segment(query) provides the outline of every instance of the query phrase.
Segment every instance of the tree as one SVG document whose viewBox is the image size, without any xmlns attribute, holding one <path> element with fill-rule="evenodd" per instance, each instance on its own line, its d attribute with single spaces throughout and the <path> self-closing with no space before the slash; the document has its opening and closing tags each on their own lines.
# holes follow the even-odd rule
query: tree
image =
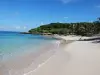
<svg viewBox="0 0 100 75">
<path fill-rule="evenodd" d="M 60 34 L 72 34 L 85 36 L 89 36 L 100 33 L 100 18 L 97 19 L 99 20 L 92 22 L 85 22 L 71 23 L 52 23 L 44 25 L 41 26 L 33 29 L 29 30 L 30 33 L 45 33 Z"/>
</svg>

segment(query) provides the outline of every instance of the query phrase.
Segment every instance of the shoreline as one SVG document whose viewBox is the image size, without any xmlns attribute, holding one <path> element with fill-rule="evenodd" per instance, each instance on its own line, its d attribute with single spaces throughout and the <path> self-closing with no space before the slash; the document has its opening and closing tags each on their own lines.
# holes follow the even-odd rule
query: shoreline
<svg viewBox="0 0 100 75">
<path fill-rule="evenodd" d="M 46 60 L 42 63 L 38 65 L 39 66 L 35 69 L 29 72 L 24 74 L 25 75 L 31 75 L 31 73 L 35 72 L 41 67 L 47 63 L 49 62 L 49 60 L 53 58 L 57 52 L 61 49 L 63 49 L 62 46 L 63 48 L 65 43 L 66 45 L 65 40 L 66 39 L 59 40 L 59 43 L 60 41 L 57 51 Z M 71 40 L 68 42 L 67 40 L 68 43 L 66 44 L 74 42 Z"/>
<path fill-rule="evenodd" d="M 71 43 L 68 46 L 67 44 L 57 51 L 54 56 L 49 59 L 45 64 L 40 67 L 34 72 L 29 72 L 31 73 L 26 75 L 99 75 L 100 73 L 99 68 L 100 70 L 100 63 L 99 65 L 100 59 L 99 61 L 100 55 L 100 44 L 91 43 L 93 42 L 91 41 L 76 41 L 75 39 L 75 42 Z M 72 41 L 71 39 L 70 41 Z"/>
<path fill-rule="evenodd" d="M 24 74 L 25 75 L 31 75 L 32 72 L 36 72 L 38 69 L 44 65 L 49 62 L 50 59 L 54 57 L 56 53 L 61 49 L 63 49 L 64 46 L 73 42 L 73 40 L 66 40 L 62 38 L 59 38 L 59 41 L 56 42 L 60 43 L 58 45 L 58 49 L 55 50 L 59 50 L 57 51 L 46 60 L 42 63 L 38 65 L 39 66 L 35 69 L 30 71 L 29 72 Z M 58 39 L 57 37 L 56 39 Z M 54 38 L 55 38 L 55 37 L 54 36 Z"/>
<path fill-rule="evenodd" d="M 57 41 L 53 41 L 51 45 L 51 43 L 47 45 L 46 45 L 42 48 L 39 49 L 41 50 L 35 53 L 34 52 L 32 53 L 26 54 L 22 56 L 18 56 L 16 59 L 12 59 L 5 62 L 0 66 L 0 71 L 1 69 L 0 73 L 4 71 L 6 71 L 7 75 L 16 75 L 17 72 L 18 74 L 19 75 L 24 75 L 22 74 L 26 73 L 31 70 L 36 70 L 34 69 L 38 68 L 39 64 L 40 65 L 47 60 L 52 56 L 53 56 L 59 47 L 60 41 L 61 40 L 55 40 Z M 0 75 L 6 75 L 4 74 L 6 73 L 2 74 Z"/>
<path fill-rule="evenodd" d="M 52 58 L 53 54 L 54 56 L 58 49 L 59 49 L 65 45 L 66 44 L 66 40 L 64 39 L 62 39 L 54 41 L 52 45 L 50 44 L 46 46 L 45 44 L 44 48 L 39 48 L 42 49 L 38 52 L 34 53 L 35 52 L 27 54 L 26 54 L 22 56 L 18 56 L 16 59 L 12 59 L 7 61 L 3 63 L 1 67 L 3 68 L 0 68 L 1 71 L 0 70 L 0 74 L 1 72 L 5 71 L 6 71 L 6 74 L 11 75 L 18 75 L 16 74 L 21 75 L 22 75 L 31 71 L 34 71 L 42 65 L 51 58 Z M 2 73 L 3 74 L 1 75 L 5 75 L 5 72 L 4 74 Z M 70 43 L 69 41 L 68 43 Z"/>
<path fill-rule="evenodd" d="M 7 72 L 9 73 L 7 75 L 41 75 L 41 72 L 45 71 L 46 69 L 49 69 L 48 66 L 52 67 L 52 68 L 50 68 L 52 70 L 52 68 L 53 68 L 52 65 L 54 66 L 55 69 L 55 65 L 59 65 L 57 66 L 58 68 L 59 66 L 62 67 L 62 66 L 60 66 L 62 62 L 62 64 L 65 64 L 65 67 L 67 64 L 64 63 L 65 62 L 67 63 L 70 60 L 70 57 L 71 55 L 69 54 L 68 49 L 69 46 L 71 47 L 70 45 L 72 44 L 72 47 L 75 47 L 75 48 L 72 48 L 73 51 L 74 49 L 76 50 L 75 48 L 76 48 L 77 45 L 77 43 L 80 43 L 80 44 L 78 44 L 80 47 L 82 43 L 84 47 L 84 42 L 88 42 L 88 41 L 84 41 L 84 42 L 79 40 L 81 38 L 82 40 L 83 38 L 87 38 L 87 37 L 79 37 L 79 36 L 56 36 L 56 37 L 54 36 L 54 38 L 57 38 L 58 39 L 59 38 L 59 40 L 53 42 L 55 44 L 53 45 L 54 47 L 52 47 L 52 45 L 51 46 L 49 45 L 47 46 L 45 45 L 45 47 L 44 48 L 42 48 L 42 51 L 39 52 L 38 54 L 36 54 L 36 56 L 34 56 L 34 53 L 28 54 L 23 57 L 17 60 L 15 59 L 14 61 L 7 62 L 4 64 L 4 66 L 1 67 L 5 67 Z M 47 70 L 49 72 L 45 74 L 42 74 L 42 75 L 56 75 L 51 73 L 51 71 L 50 70 Z M 19 65 L 18 63 L 23 64 L 23 66 L 21 64 L 20 67 L 22 66 L 23 68 L 20 68 L 18 67 Z M 54 62 L 52 64 L 48 65 L 47 64 L 50 62 Z M 44 70 L 42 71 L 39 69 L 44 68 Z M 75 46 L 73 45 L 74 42 L 76 44 Z M 26 61 L 27 66 L 25 65 L 25 61 Z M 60 61 L 57 63 L 55 62 L 57 60 L 57 61 Z M 43 67 L 47 65 L 47 68 Z M 23 60 L 20 60 L 20 59 L 23 59 Z M 31 62 L 28 62 L 28 61 L 31 61 Z M 8 71 L 8 68 L 9 68 L 9 71 Z M 38 71 L 40 71 L 39 73 Z M 50 72 L 50 74 L 48 74 Z M 2 75 L 4 75 L 3 73 Z M 90 43 L 89 44 L 91 45 Z M 86 43 L 88 45 L 88 44 Z M 93 46 L 95 46 L 93 45 Z M 79 52 L 81 52 L 79 51 Z M 71 53 L 73 53 L 71 52 Z M 33 58 L 33 57 L 35 57 Z M 23 60 L 25 60 L 23 61 Z M 12 65 L 12 64 L 14 64 Z M 54 65 L 54 64 L 56 64 Z M 55 71 L 55 72 L 57 72 Z M 81 42 L 81 43 L 80 42 Z M 90 46 L 89 46 L 90 47 Z M 67 52 L 67 53 L 66 52 Z M 23 58 L 24 58 L 24 59 Z M 27 60 L 28 59 L 28 60 Z M 19 62 L 18 62 L 19 61 Z M 18 63 L 17 63 L 18 62 Z M 23 63 L 22 63 L 23 62 Z M 27 63 L 28 63 L 28 64 Z M 15 66 L 14 66 L 15 65 Z M 26 66 L 26 67 L 25 66 Z M 59 69 L 59 68 L 58 69 Z M 58 71 L 59 72 L 59 71 Z M 60 74 L 59 75 L 60 75 Z"/>
</svg>

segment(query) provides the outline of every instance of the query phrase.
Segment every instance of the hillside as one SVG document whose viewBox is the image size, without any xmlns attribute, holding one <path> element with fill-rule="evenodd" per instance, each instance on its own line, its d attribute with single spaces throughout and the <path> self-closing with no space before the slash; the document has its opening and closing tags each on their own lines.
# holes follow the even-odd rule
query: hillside
<svg viewBox="0 0 100 75">
<path fill-rule="evenodd" d="M 29 29 L 29 33 L 36 34 L 48 33 L 55 34 L 70 35 L 76 35 L 89 36 L 94 35 L 100 33 L 100 21 L 98 20 L 99 21 L 91 22 L 86 22 L 72 23 L 52 23 L 44 25 L 39 26 L 41 27 L 34 28 L 30 30 Z"/>
</svg>

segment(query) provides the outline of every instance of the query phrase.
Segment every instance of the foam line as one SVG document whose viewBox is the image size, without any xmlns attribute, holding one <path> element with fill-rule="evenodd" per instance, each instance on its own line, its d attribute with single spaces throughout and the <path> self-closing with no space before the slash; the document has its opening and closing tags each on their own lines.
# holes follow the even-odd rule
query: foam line
<svg viewBox="0 0 100 75">
<path fill-rule="evenodd" d="M 44 63 L 38 65 L 38 67 L 32 71 L 29 72 L 22 75 L 28 75 L 32 73 L 32 72 L 36 72 L 36 70 L 37 70 L 42 66 L 46 64 L 54 55 L 51 56 L 51 57 L 47 59 Z M 57 47 L 58 49 L 60 45 L 60 41 L 55 42 L 57 43 Z"/>
</svg>

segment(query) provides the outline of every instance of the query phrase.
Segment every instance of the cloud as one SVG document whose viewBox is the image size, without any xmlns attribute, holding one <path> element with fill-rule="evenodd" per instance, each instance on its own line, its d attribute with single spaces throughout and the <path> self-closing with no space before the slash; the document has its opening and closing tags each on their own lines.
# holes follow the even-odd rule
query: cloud
<svg viewBox="0 0 100 75">
<path fill-rule="evenodd" d="M 13 27 L 17 30 L 21 30 L 26 29 L 28 28 L 25 26 L 17 26 Z"/>
<path fill-rule="evenodd" d="M 19 26 L 14 27 L 17 29 L 21 29 L 21 27 Z"/>
<path fill-rule="evenodd" d="M 80 0 L 60 0 L 61 2 L 65 4 L 75 2 L 82 1 Z"/>
<path fill-rule="evenodd" d="M 68 17 L 64 17 L 64 19 L 68 19 Z"/>
<path fill-rule="evenodd" d="M 81 0 L 60 0 L 62 3 L 67 4 L 68 3 L 80 1 Z"/>
<path fill-rule="evenodd" d="M 98 8 L 100 8 L 100 5 L 95 6 Z"/>
<path fill-rule="evenodd" d="M 41 25 L 44 25 L 44 22 L 41 22 Z"/>
<path fill-rule="evenodd" d="M 72 0 L 61 0 L 64 4 L 74 1 Z"/>
<path fill-rule="evenodd" d="M 22 28 L 26 29 L 28 27 L 25 26 Z"/>
</svg>

